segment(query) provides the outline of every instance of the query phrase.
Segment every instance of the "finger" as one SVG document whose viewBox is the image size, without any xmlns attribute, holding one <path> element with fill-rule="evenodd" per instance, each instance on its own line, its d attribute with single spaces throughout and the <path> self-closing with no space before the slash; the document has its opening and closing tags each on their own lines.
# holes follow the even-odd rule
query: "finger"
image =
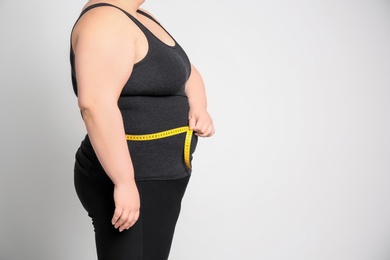
<svg viewBox="0 0 390 260">
<path fill-rule="evenodd" d="M 127 230 L 131 228 L 138 220 L 140 214 L 138 209 L 134 214 L 130 214 L 127 222 L 122 225 L 122 230 L 127 229 Z"/>
<path fill-rule="evenodd" d="M 203 137 L 210 137 L 212 134 L 213 136 L 214 128 L 212 124 L 210 125 L 208 125 L 202 128 L 199 132 L 198 136 Z"/>
<path fill-rule="evenodd" d="M 119 231 L 121 232 L 126 229 L 128 229 L 133 225 L 134 225 L 135 222 L 134 217 L 134 213 L 129 212 L 131 213 L 128 216 L 127 220 L 119 227 Z"/>
<path fill-rule="evenodd" d="M 203 123 L 202 119 L 198 119 L 196 122 L 196 123 L 193 130 L 195 131 L 193 132 L 202 133 L 202 129 L 204 125 L 204 121 Z"/>
<path fill-rule="evenodd" d="M 199 122 L 199 124 L 197 124 L 198 131 L 197 132 L 202 136 L 204 136 L 206 133 L 208 128 L 208 124 L 207 124 L 204 122 Z"/>
<path fill-rule="evenodd" d="M 128 220 L 129 216 L 129 210 L 123 210 L 123 211 L 120 217 L 116 223 L 115 226 L 115 228 L 119 228 L 120 227 Z"/>
<path fill-rule="evenodd" d="M 210 124 L 205 134 L 207 138 L 208 137 L 209 137 L 213 135 L 215 131 L 214 128 L 214 127 L 211 123 L 211 126 Z"/>
<path fill-rule="evenodd" d="M 119 207 L 115 208 L 114 214 L 112 220 L 112 225 L 115 225 L 120 217 L 122 213 L 123 210 Z"/>
<path fill-rule="evenodd" d="M 191 130 L 195 130 L 194 129 L 196 125 L 196 120 L 195 116 L 190 116 L 189 121 L 189 127 Z"/>
</svg>

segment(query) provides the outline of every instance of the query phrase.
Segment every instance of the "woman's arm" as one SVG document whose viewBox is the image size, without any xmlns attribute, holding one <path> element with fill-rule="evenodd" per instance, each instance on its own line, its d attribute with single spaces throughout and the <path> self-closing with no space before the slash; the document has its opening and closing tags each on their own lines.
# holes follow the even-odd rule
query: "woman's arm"
<svg viewBox="0 0 390 260">
<path fill-rule="evenodd" d="M 195 134 L 202 137 L 209 137 L 214 134 L 215 130 L 212 119 L 207 111 L 207 100 L 205 88 L 203 80 L 200 74 L 196 68 L 191 64 L 191 74 L 186 84 L 186 94 L 188 98 L 190 107 L 189 116 L 189 125 L 190 129 L 194 130 Z"/>
<path fill-rule="evenodd" d="M 112 221 L 113 225 L 121 231 L 129 228 L 138 220 L 140 203 L 138 191 L 135 183 L 133 166 L 126 141 L 122 116 L 117 104 L 119 96 L 124 85 L 132 71 L 135 55 L 135 36 L 129 32 L 129 20 L 120 11 L 113 8 L 100 7 L 89 11 L 80 19 L 72 34 L 72 44 L 75 55 L 75 63 L 78 86 L 78 103 L 81 110 L 88 134 L 95 152 L 104 169 L 115 185 L 114 198 L 116 207 Z"/>
</svg>

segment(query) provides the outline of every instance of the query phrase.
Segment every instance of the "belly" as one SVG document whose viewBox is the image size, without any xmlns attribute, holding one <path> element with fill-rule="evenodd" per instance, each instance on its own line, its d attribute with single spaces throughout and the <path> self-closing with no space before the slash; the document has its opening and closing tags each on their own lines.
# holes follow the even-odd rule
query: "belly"
<svg viewBox="0 0 390 260">
<path fill-rule="evenodd" d="M 121 97 L 118 103 L 123 119 L 126 134 L 134 134 L 134 135 L 155 133 L 179 127 L 188 125 L 188 118 L 189 106 L 187 96 L 174 96 L 158 97 L 132 96 L 130 97 Z M 145 178 L 164 175 L 167 178 L 175 176 L 179 173 L 190 172 L 184 162 L 184 151 L 185 133 L 155 140 L 143 141 L 128 141 L 128 145 L 134 167 L 135 174 L 140 178 Z M 191 159 L 197 143 L 197 136 L 193 135 L 191 146 Z"/>
</svg>

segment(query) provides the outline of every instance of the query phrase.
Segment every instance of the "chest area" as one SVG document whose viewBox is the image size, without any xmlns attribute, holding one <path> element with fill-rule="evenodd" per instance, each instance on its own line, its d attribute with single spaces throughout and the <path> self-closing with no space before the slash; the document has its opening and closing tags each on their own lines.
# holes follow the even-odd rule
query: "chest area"
<svg viewBox="0 0 390 260">
<path fill-rule="evenodd" d="M 151 44 L 145 57 L 140 61 L 134 65 L 132 72 L 122 91 L 121 96 L 132 95 L 148 95 L 152 96 L 165 95 L 173 95 L 184 92 L 185 84 L 189 77 L 191 68 L 190 62 L 185 52 L 177 42 L 175 46 L 164 46 L 164 44 L 159 43 L 157 44 Z"/>
</svg>

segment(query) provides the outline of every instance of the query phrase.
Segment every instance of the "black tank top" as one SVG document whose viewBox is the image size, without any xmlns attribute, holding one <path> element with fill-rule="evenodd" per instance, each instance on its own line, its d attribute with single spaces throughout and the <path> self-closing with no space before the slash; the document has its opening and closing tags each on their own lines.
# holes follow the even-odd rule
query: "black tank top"
<svg viewBox="0 0 390 260">
<path fill-rule="evenodd" d="M 189 108 L 188 99 L 185 93 L 185 84 L 190 75 L 191 69 L 190 62 L 185 52 L 171 35 L 167 32 L 175 42 L 174 46 L 167 45 L 158 38 L 133 16 L 116 6 L 106 3 L 98 3 L 90 6 L 83 10 L 79 17 L 93 8 L 101 6 L 111 6 L 122 11 L 137 25 L 146 36 L 148 44 L 148 51 L 145 57 L 135 64 L 129 79 L 123 88 L 118 101 L 118 105 L 123 117 L 124 126 L 126 134 L 148 134 L 188 125 L 188 116 Z M 192 171 L 186 167 L 183 157 L 184 149 L 185 133 L 178 135 L 161 139 L 143 142 L 127 141 L 134 168 L 134 172 L 136 180 L 156 179 L 160 180 L 169 179 L 175 179 L 188 176 Z M 87 134 L 76 153 L 76 167 L 85 174 L 92 177 L 109 180 L 97 158 Z M 77 97 L 77 83 L 76 79 L 73 48 L 71 47 L 70 57 L 72 73 L 72 80 L 74 92 Z M 197 136 L 193 135 L 191 146 L 191 159 L 197 143 Z M 151 19 L 158 24 L 165 30 L 154 18 L 139 9 L 137 12 Z"/>
</svg>

